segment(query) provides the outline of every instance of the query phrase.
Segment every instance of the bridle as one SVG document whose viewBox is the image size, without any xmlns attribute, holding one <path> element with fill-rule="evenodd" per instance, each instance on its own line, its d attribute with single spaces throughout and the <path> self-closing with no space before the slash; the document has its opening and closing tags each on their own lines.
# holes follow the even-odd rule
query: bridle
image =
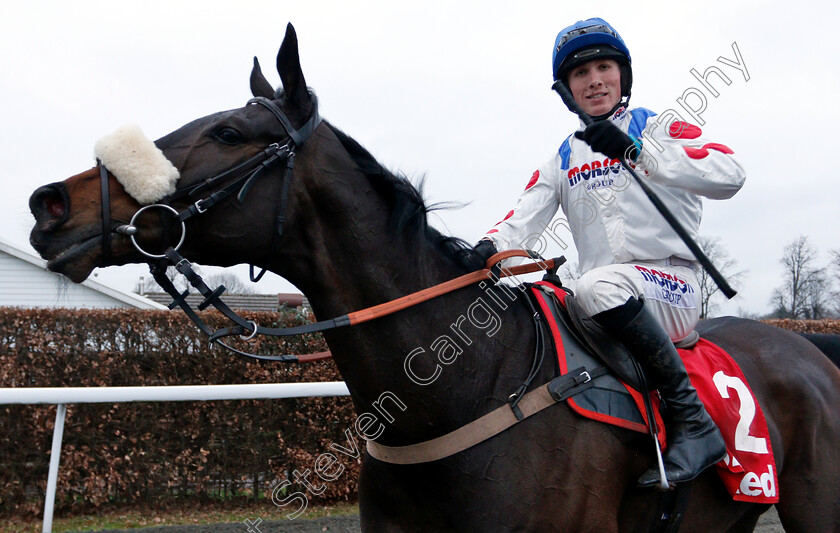
<svg viewBox="0 0 840 533">
<path fill-rule="evenodd" d="M 155 204 L 144 206 L 134 214 L 129 224 L 117 227 L 114 231 L 131 237 L 133 244 L 141 254 L 153 259 L 163 259 L 164 255 L 149 253 L 139 245 L 134 237 L 136 230 L 135 221 L 141 212 L 154 208 L 160 208 L 175 215 L 175 221 L 181 223 L 181 241 L 173 248 L 178 249 L 184 240 L 184 221 L 192 217 L 205 212 L 229 196 L 238 189 L 237 200 L 242 202 L 253 184 L 267 169 L 279 162 L 286 161 L 286 169 L 281 180 L 281 195 L 277 220 L 278 235 L 282 235 L 288 187 L 294 165 L 295 148 L 302 146 L 320 124 L 321 120 L 317 107 L 317 101 L 312 100 L 313 110 L 308 119 L 300 129 L 294 128 L 288 117 L 274 101 L 265 97 L 255 97 L 248 101 L 247 105 L 261 105 L 270 111 L 281 124 L 287 136 L 285 144 L 273 143 L 255 155 L 231 168 L 198 183 L 176 191 Z M 103 261 L 107 262 L 111 257 L 110 236 L 112 232 L 111 226 L 108 169 L 100 162 L 100 173 L 102 208 Z M 187 198 L 194 198 L 204 191 L 232 179 L 229 184 L 191 203 L 189 207 L 179 212 L 170 206 L 171 202 Z"/>
<path fill-rule="evenodd" d="M 289 183 L 292 177 L 296 149 L 303 145 L 321 123 L 316 103 L 313 99 L 313 112 L 301 128 L 296 129 L 280 107 L 273 101 L 263 96 L 250 99 L 247 105 L 261 105 L 270 111 L 281 124 L 287 135 L 285 143 L 273 143 L 255 155 L 229 169 L 186 188 L 177 190 L 157 203 L 142 207 L 133 215 L 129 224 L 120 225 L 114 231 L 129 237 L 137 250 L 149 259 L 150 271 L 155 280 L 173 299 L 168 308 L 180 307 L 202 332 L 208 335 L 211 344 L 216 343 L 239 355 L 267 361 L 296 362 L 307 362 L 331 357 L 330 351 L 311 354 L 268 356 L 243 352 L 221 341 L 225 337 L 237 335 L 248 341 L 259 335 L 289 336 L 313 333 L 354 325 L 385 316 L 462 287 L 490 279 L 495 282 L 504 277 L 557 268 L 562 262 L 556 259 L 544 260 L 532 252 L 517 250 L 496 254 L 487 263 L 493 267 L 482 269 L 386 303 L 331 319 L 294 327 L 278 328 L 263 327 L 238 315 L 220 297 L 226 289 L 223 285 L 212 290 L 193 268 L 191 263 L 178 252 L 185 239 L 187 219 L 204 213 L 236 192 L 238 201 L 242 202 L 253 184 L 268 168 L 285 161 L 286 168 L 281 179 L 281 194 L 276 221 L 278 235 L 282 235 Z M 135 238 L 137 230 L 135 224 L 139 215 L 148 209 L 162 209 L 180 224 L 180 240 L 175 246 L 171 246 L 162 254 L 154 254 L 142 248 Z M 205 299 L 197 306 L 198 312 L 212 306 L 236 325 L 215 330 L 204 321 L 186 300 L 190 290 L 180 293 L 166 274 L 168 266 L 174 266 Z M 111 256 L 110 238 L 111 230 L 110 204 L 107 169 L 100 163 L 103 235 L 103 261 L 107 262 Z M 501 267 L 501 261 L 511 257 L 529 257 L 537 262 L 506 269 Z M 180 212 L 170 205 L 172 201 L 197 197 L 202 193 L 206 193 Z"/>
<path fill-rule="evenodd" d="M 307 141 L 321 122 L 316 100 L 312 99 L 313 110 L 307 120 L 299 129 L 294 127 L 290 119 L 274 101 L 265 97 L 254 97 L 246 105 L 259 105 L 269 110 L 281 125 L 286 135 L 285 143 L 275 142 L 258 153 L 233 167 L 200 182 L 178 190 L 156 203 L 142 207 L 132 216 L 131 221 L 112 230 L 108 169 L 100 162 L 100 184 L 102 203 L 102 240 L 103 262 L 107 263 L 111 258 L 111 237 L 112 231 L 128 236 L 137 250 L 149 259 L 150 270 L 155 280 L 173 299 L 168 308 L 181 307 L 203 332 L 211 336 L 211 342 L 221 342 L 211 335 L 217 333 L 203 321 L 185 300 L 188 292 L 180 293 L 164 273 L 169 265 L 174 265 L 206 299 L 197 308 L 202 310 L 212 305 L 237 323 L 238 327 L 251 332 L 249 339 L 261 333 L 254 323 L 243 319 L 224 304 L 218 297 L 226 290 L 223 285 L 211 291 L 178 250 L 185 240 L 187 219 L 203 214 L 233 194 L 242 202 L 252 186 L 265 171 L 279 163 L 286 162 L 280 185 L 281 190 L 276 221 L 278 236 L 282 235 L 289 187 L 294 167 L 295 151 Z M 176 245 L 168 248 L 163 254 L 154 254 L 144 249 L 135 238 L 137 232 L 136 221 L 141 214 L 151 209 L 161 209 L 180 225 L 180 239 Z M 261 359 L 285 361 L 301 361 L 307 356 L 258 356 L 240 351 L 225 345 L 229 349 L 241 354 Z M 178 212 L 170 203 L 188 198 L 192 201 L 188 207 Z M 285 335 L 294 335 L 309 332 L 310 328 L 285 328 Z M 329 357 L 328 353 L 318 358 Z M 315 360 L 311 357 L 304 360 Z"/>
</svg>

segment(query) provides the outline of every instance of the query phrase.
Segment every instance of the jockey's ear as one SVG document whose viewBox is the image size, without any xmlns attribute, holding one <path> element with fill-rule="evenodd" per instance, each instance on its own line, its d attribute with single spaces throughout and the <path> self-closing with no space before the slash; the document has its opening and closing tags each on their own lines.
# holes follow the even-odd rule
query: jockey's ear
<svg viewBox="0 0 840 533">
<path fill-rule="evenodd" d="M 309 106 L 310 101 L 303 73 L 300 64 L 297 37 L 293 27 L 290 22 L 287 26 L 286 33 L 277 57 L 277 67 L 282 83 L 287 104 L 294 107 L 301 108 L 302 111 L 307 112 L 304 108 Z"/>
<path fill-rule="evenodd" d="M 274 94 L 274 90 L 263 74 L 260 67 L 257 57 L 254 57 L 254 63 L 250 77 L 250 86 L 252 94 L 255 97 L 273 98 Z"/>
</svg>

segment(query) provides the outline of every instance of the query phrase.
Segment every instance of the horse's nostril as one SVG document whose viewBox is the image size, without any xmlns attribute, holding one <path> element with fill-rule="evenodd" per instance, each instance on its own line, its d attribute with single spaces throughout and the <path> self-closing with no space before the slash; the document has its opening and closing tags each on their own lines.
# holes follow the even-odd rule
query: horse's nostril
<svg viewBox="0 0 840 533">
<path fill-rule="evenodd" d="M 51 184 L 38 188 L 32 195 L 30 199 L 30 208 L 36 219 L 41 222 L 62 223 L 67 216 L 68 204 L 66 194 L 61 184 Z"/>
<path fill-rule="evenodd" d="M 65 214 L 66 210 L 64 205 L 60 198 L 52 197 L 48 197 L 44 199 L 44 205 L 48 213 L 52 216 L 56 218 L 63 216 Z"/>
</svg>

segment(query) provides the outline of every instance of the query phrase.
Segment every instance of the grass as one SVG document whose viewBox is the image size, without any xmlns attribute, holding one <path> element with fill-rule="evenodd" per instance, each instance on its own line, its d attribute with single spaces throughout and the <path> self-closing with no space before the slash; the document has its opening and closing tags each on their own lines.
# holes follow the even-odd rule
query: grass
<svg viewBox="0 0 840 533">
<path fill-rule="evenodd" d="M 54 517 L 52 532 L 57 533 L 83 532 L 112 529 L 129 529 L 173 525 L 197 525 L 230 522 L 241 522 L 259 517 L 267 521 L 282 520 L 289 511 L 275 506 L 269 501 L 264 500 L 256 503 L 238 505 L 233 509 L 215 503 L 203 504 L 192 504 L 187 508 L 158 510 L 154 509 L 109 510 L 95 515 L 85 515 L 66 518 Z M 314 519 L 329 516 L 340 516 L 358 514 L 358 504 L 340 503 L 332 505 L 320 505 L 312 504 L 298 520 Z M 0 521 L 0 531 L 11 533 L 40 533 L 42 528 L 42 518 L 25 521 L 5 519 Z"/>
</svg>

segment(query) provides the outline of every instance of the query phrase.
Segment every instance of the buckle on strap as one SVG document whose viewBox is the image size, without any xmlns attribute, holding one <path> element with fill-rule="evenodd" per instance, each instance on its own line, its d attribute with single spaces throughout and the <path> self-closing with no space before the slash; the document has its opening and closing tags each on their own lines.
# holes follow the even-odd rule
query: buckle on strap
<svg viewBox="0 0 840 533">
<path fill-rule="evenodd" d="M 510 395 L 508 399 L 508 403 L 517 420 L 522 421 L 525 417 L 518 405 L 524 394 L 527 389 L 527 385 L 523 385 L 515 392 Z"/>
<path fill-rule="evenodd" d="M 258 333 L 259 328 L 258 324 L 254 321 L 249 321 L 249 325 L 250 325 L 253 331 L 248 335 L 240 335 L 241 340 L 249 341 L 256 337 Z"/>
<path fill-rule="evenodd" d="M 555 401 L 562 401 L 576 394 L 593 386 L 596 378 L 607 373 L 607 369 L 602 365 L 590 371 L 584 367 L 580 367 L 558 377 L 552 380 L 548 385 L 548 392 Z"/>
<path fill-rule="evenodd" d="M 194 203 L 195 212 L 198 214 L 202 214 L 206 212 L 208 210 L 206 209 L 201 207 L 201 203 L 205 200 L 204 199 L 200 199 Z"/>
</svg>

